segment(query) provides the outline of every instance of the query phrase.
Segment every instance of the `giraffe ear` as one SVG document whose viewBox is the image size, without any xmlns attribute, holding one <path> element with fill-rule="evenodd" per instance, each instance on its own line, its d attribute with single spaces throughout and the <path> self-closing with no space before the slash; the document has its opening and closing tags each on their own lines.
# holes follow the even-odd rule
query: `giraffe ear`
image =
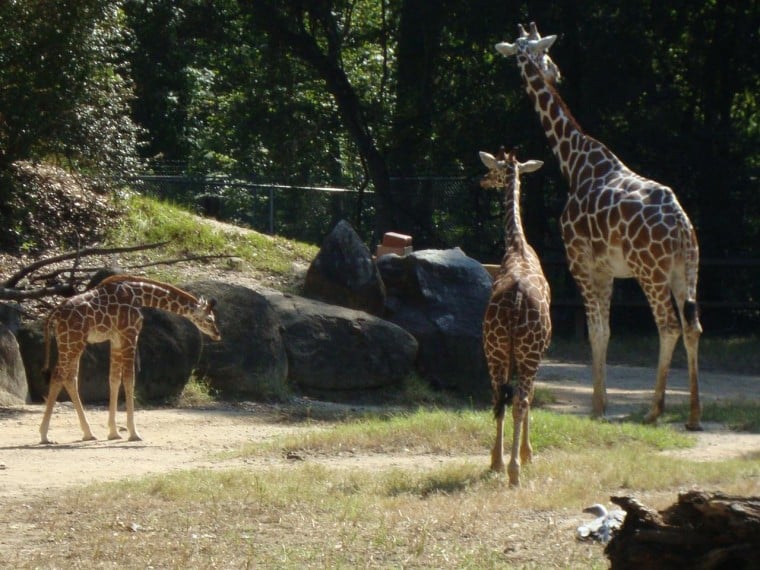
<svg viewBox="0 0 760 570">
<path fill-rule="evenodd" d="M 506 57 L 514 55 L 518 52 L 515 44 L 511 44 L 506 42 L 500 42 L 495 45 L 496 51 Z"/>
<path fill-rule="evenodd" d="M 556 35 L 549 35 L 537 40 L 529 42 L 529 44 L 531 51 L 543 53 L 547 52 L 552 45 L 556 41 L 557 37 Z"/>
<path fill-rule="evenodd" d="M 483 151 L 479 151 L 479 155 L 482 162 L 489 170 L 497 168 L 498 162 L 496 158 L 492 155 Z"/>
<path fill-rule="evenodd" d="M 533 172 L 539 169 L 544 165 L 543 161 L 537 160 L 530 160 L 519 164 L 519 169 L 520 173 L 528 173 Z"/>
</svg>

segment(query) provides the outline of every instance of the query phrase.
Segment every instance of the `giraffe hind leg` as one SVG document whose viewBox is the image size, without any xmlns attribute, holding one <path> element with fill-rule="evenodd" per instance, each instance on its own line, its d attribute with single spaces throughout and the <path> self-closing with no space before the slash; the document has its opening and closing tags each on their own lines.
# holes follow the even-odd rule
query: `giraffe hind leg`
<svg viewBox="0 0 760 570">
<path fill-rule="evenodd" d="M 512 412 L 513 420 L 513 439 L 509 463 L 507 470 L 511 487 L 518 487 L 520 484 L 519 480 L 521 468 L 520 462 L 518 458 L 521 451 L 520 447 L 525 445 L 526 441 L 523 437 L 527 438 L 528 434 L 522 431 L 528 411 L 529 405 L 528 398 L 520 391 L 520 395 L 515 400 Z"/>
<path fill-rule="evenodd" d="M 55 367 L 50 378 L 50 384 L 45 409 L 40 427 L 41 443 L 46 444 L 56 443 L 48 438 L 49 426 L 53 409 L 61 390 L 65 388 L 75 408 L 83 435 L 83 441 L 95 440 L 85 414 L 78 392 L 78 356 L 73 366 L 60 363 Z"/>
<path fill-rule="evenodd" d="M 507 367 L 501 362 L 489 364 L 489 369 L 492 384 L 493 396 L 493 410 L 496 423 L 496 434 L 493 449 L 492 447 L 490 470 L 501 474 L 505 472 L 504 453 L 504 424 L 506 407 L 510 398 L 509 394 L 511 387 L 507 382 Z"/>
<path fill-rule="evenodd" d="M 121 439 L 116 424 L 116 415 L 118 404 L 118 400 L 121 383 L 121 368 L 116 362 L 113 351 L 111 355 L 109 378 L 109 410 L 108 423 L 109 429 L 108 440 Z"/>
<path fill-rule="evenodd" d="M 49 439 L 48 436 L 49 426 L 53 408 L 57 400 L 59 394 L 63 386 L 61 382 L 57 377 L 56 370 L 51 377 L 43 418 L 39 429 L 41 437 L 40 444 L 51 444 L 56 442 Z"/>
<path fill-rule="evenodd" d="M 703 429 L 701 425 L 701 405 L 699 391 L 698 368 L 698 349 L 702 328 L 699 322 L 698 308 L 695 302 L 687 300 L 684 305 L 684 313 L 683 340 L 687 355 L 689 380 L 690 380 L 690 413 L 686 428 L 691 431 L 700 431 Z"/>
</svg>

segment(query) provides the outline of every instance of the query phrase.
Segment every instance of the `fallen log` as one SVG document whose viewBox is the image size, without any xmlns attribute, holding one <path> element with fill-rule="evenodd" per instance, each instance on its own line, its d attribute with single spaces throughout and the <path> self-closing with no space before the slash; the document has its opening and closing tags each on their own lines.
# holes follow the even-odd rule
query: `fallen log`
<svg viewBox="0 0 760 570">
<path fill-rule="evenodd" d="M 625 522 L 604 550 L 613 570 L 646 569 L 676 570 L 685 568 L 707 570 L 728 569 L 735 570 L 760 568 L 760 497 L 743 497 L 693 490 L 679 494 L 678 502 L 660 513 L 643 505 L 633 497 L 611 497 L 611 501 L 626 511 Z"/>
</svg>

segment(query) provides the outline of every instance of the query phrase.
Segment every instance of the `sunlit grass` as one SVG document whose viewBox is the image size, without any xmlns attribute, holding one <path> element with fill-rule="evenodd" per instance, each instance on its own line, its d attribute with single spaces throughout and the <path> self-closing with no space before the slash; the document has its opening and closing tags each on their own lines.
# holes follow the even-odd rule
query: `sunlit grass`
<svg viewBox="0 0 760 570">
<path fill-rule="evenodd" d="M 211 405 L 217 402 L 217 398 L 212 387 L 205 379 L 193 374 L 188 381 L 174 403 L 175 406 L 181 408 L 197 408 Z"/>
<path fill-rule="evenodd" d="M 349 450 L 356 452 L 381 453 L 411 452 L 440 454 L 478 452 L 489 448 L 495 433 L 495 422 L 488 410 L 469 410 L 461 411 L 421 409 L 413 412 L 393 414 L 388 417 L 365 417 L 340 423 L 327 430 L 322 430 L 296 436 L 287 436 L 264 445 L 250 445 L 242 448 L 240 455 L 256 455 L 276 447 L 284 452 L 295 451 L 323 454 L 333 454 Z M 596 447 L 606 449 L 638 443 L 654 450 L 688 447 L 693 444 L 692 436 L 678 432 L 666 426 L 656 427 L 633 423 L 610 423 L 534 409 L 531 413 L 531 440 L 534 450 L 557 448 L 573 451 Z M 506 424 L 506 438 L 511 432 L 511 420 L 509 415 Z"/>
<path fill-rule="evenodd" d="M 217 255 L 241 258 L 247 268 L 260 273 L 280 275 L 291 273 L 293 262 L 310 263 L 319 249 L 313 245 L 251 231 L 243 232 L 210 223 L 202 223 L 198 217 L 180 207 L 145 196 L 133 195 L 128 199 L 128 207 L 120 225 L 112 230 L 109 239 L 110 245 L 130 245 L 144 243 L 170 242 L 162 249 L 168 255 Z"/>
</svg>

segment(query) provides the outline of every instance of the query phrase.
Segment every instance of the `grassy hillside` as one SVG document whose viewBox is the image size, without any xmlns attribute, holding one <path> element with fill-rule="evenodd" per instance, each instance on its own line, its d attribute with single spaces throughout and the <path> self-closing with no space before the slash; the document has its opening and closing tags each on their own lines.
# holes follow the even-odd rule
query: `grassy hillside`
<svg viewBox="0 0 760 570">
<path fill-rule="evenodd" d="M 308 266 L 318 251 L 316 246 L 276 236 L 270 236 L 198 216 L 179 207 L 146 196 L 134 195 L 127 199 L 125 213 L 119 224 L 110 231 L 107 239 L 110 246 L 126 246 L 144 243 L 169 242 L 161 248 L 125 257 L 126 262 L 134 265 L 187 256 L 220 256 L 215 259 L 193 261 L 196 271 L 228 269 L 230 256 L 242 259 L 243 274 L 263 281 L 270 285 L 286 289 L 292 285 L 294 266 Z M 145 272 L 168 279 L 175 278 L 183 272 L 182 266 L 168 264 L 144 267 Z"/>
</svg>

